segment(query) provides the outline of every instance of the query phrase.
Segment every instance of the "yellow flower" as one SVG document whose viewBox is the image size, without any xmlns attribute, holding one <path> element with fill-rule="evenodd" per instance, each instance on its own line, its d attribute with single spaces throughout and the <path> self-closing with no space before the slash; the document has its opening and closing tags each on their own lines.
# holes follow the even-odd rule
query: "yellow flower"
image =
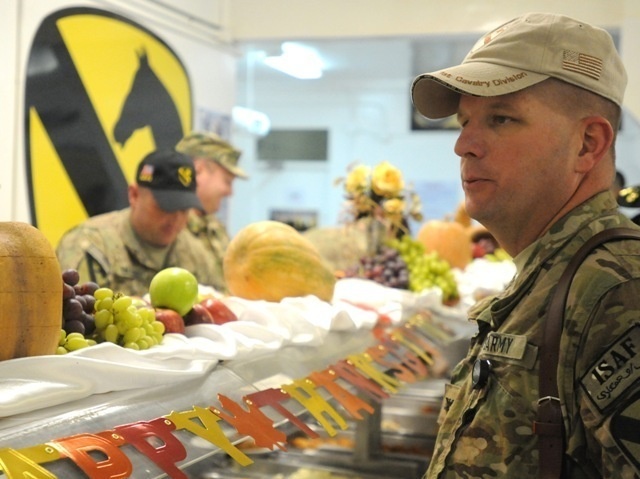
<svg viewBox="0 0 640 479">
<path fill-rule="evenodd" d="M 401 199 L 397 198 L 393 198 L 385 201 L 383 205 L 384 212 L 388 215 L 393 216 L 402 216 L 404 212 L 405 206 L 405 202 Z"/>
<path fill-rule="evenodd" d="M 378 195 L 383 197 L 390 198 L 400 195 L 400 194 L 404 187 L 404 183 L 401 171 L 386 161 L 379 163 L 373 170 L 371 181 L 372 190 Z"/>
<path fill-rule="evenodd" d="M 370 168 L 364 165 L 359 165 L 352 169 L 345 180 L 345 190 L 348 194 L 353 195 L 364 192 L 368 186 L 368 179 L 370 172 Z"/>
</svg>

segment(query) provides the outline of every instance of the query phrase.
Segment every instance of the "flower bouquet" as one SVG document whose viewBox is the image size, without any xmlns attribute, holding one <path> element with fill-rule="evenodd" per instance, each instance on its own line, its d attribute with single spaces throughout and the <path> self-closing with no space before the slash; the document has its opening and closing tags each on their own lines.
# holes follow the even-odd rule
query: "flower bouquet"
<svg viewBox="0 0 640 479">
<path fill-rule="evenodd" d="M 385 160 L 372 168 L 364 165 L 356 165 L 349 170 L 346 178 L 340 178 L 336 181 L 343 184 L 346 200 L 346 223 L 355 224 L 366 221 L 367 250 L 366 255 L 360 258 L 358 262 L 344 272 L 346 277 L 366 278 L 390 287 L 418 292 L 435 287 L 442 291 L 444 301 L 455 300 L 458 296 L 457 286 L 449 264 L 434 252 L 427 253 L 423 244 L 412 237 L 409 230 L 408 218 L 422 222 L 422 205 L 419 197 L 411 188 L 406 186 L 401 171 Z"/>
<path fill-rule="evenodd" d="M 363 219 L 368 219 L 369 250 L 372 254 L 378 251 L 385 239 L 398 238 L 409 233 L 408 217 L 418 221 L 422 220 L 421 210 L 422 206 L 419 196 L 411 189 L 406 187 L 401 171 L 386 160 L 373 167 L 359 164 L 350 169 L 346 177 L 337 179 L 338 183 L 343 183 L 346 199 L 347 222 L 357 222 Z"/>
</svg>

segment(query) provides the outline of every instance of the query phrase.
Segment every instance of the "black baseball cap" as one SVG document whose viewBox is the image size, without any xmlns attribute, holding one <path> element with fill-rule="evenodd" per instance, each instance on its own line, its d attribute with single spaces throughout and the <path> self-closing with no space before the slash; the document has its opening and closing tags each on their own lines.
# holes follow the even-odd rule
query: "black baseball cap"
<svg viewBox="0 0 640 479">
<path fill-rule="evenodd" d="M 155 199 L 162 210 L 171 212 L 193 208 L 203 209 L 196 193 L 196 178 L 193 160 L 188 156 L 171 149 L 163 149 L 150 152 L 138 165 L 136 176 L 136 181 L 139 185 L 150 189 Z"/>
</svg>

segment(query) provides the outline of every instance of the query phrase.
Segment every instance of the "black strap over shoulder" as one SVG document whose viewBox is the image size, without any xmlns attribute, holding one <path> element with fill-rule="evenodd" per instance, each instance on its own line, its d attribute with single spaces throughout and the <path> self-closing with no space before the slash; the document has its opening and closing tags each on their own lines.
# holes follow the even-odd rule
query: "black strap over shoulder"
<svg viewBox="0 0 640 479">
<path fill-rule="evenodd" d="M 597 247 L 603 243 L 613 240 L 632 239 L 640 239 L 640 231 L 623 227 L 605 230 L 593 236 L 582 246 L 570 261 L 559 281 L 557 288 L 551 300 L 545 325 L 544 336 L 540 349 L 539 393 L 537 416 L 534 426 L 534 432 L 538 435 L 539 453 L 539 478 L 544 479 L 554 479 L 561 478 L 565 446 L 563 422 L 559 396 L 557 379 L 559 352 L 565 305 L 571 283 L 577 270 L 586 257 Z"/>
</svg>

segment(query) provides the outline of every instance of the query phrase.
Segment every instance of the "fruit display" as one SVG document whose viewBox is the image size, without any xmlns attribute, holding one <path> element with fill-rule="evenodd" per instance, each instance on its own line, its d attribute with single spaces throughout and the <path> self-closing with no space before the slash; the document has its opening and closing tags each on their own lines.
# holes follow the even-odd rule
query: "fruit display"
<svg viewBox="0 0 640 479">
<path fill-rule="evenodd" d="M 457 221 L 437 220 L 429 220 L 421 226 L 415 238 L 423 244 L 426 252 L 437 252 L 439 256 L 447 261 L 451 267 L 463 269 L 472 261 L 472 244 L 466 227 Z"/>
<path fill-rule="evenodd" d="M 79 284 L 79 273 L 71 268 L 62 272 L 63 284 L 62 328 L 58 343 L 57 354 L 62 354 L 105 342 L 109 342 L 132 350 L 144 350 L 161 343 L 164 333 L 173 333 L 184 334 L 186 326 L 197 324 L 223 324 L 238 319 L 235 313 L 220 299 L 208 296 L 199 299 L 197 279 L 189 272 L 180 268 L 171 267 L 158 272 L 152 279 L 149 296 L 152 303 L 147 303 L 144 299 L 123 294 L 90 282 Z"/>
<path fill-rule="evenodd" d="M 181 315 L 175 311 L 171 309 L 165 308 L 155 308 L 156 320 L 162 322 L 165 328 L 165 333 L 172 333 L 185 334 L 185 322 Z"/>
<path fill-rule="evenodd" d="M 430 288 L 437 287 L 441 289 L 443 294 L 443 301 L 448 302 L 456 300 L 459 295 L 456 281 L 451 266 L 447 260 L 440 256 L 437 251 L 427 252 L 421 242 L 407 235 L 399 239 L 394 239 L 389 241 L 389 245 L 398 251 L 403 260 L 406 262 L 409 272 L 409 290 L 415 292 L 419 292 Z"/>
<path fill-rule="evenodd" d="M 359 263 L 345 270 L 344 277 L 355 277 L 369 279 L 385 286 L 400 289 L 405 289 L 418 293 L 427 289 L 435 287 L 440 288 L 443 294 L 443 301 L 450 302 L 458 298 L 457 284 L 449 263 L 434 252 L 427 253 L 422 243 L 405 234 L 399 239 L 393 239 L 387 240 L 384 247 L 374 255 L 360 258 Z"/>
<path fill-rule="evenodd" d="M 472 259 L 477 259 L 482 258 L 491 261 L 508 261 L 512 260 L 511 256 L 503 249 L 501 248 L 499 243 L 493 235 L 481 224 L 473 223 L 466 210 L 464 202 L 459 204 L 454 215 L 454 222 L 458 223 L 464 227 L 469 237 L 471 244 L 471 253 Z"/>
<path fill-rule="evenodd" d="M 144 350 L 160 343 L 165 329 L 164 324 L 156 320 L 155 311 L 151 306 L 138 306 L 133 303 L 133 298 L 121 293 L 114 293 L 110 288 L 100 288 L 93 293 L 96 299 L 95 308 L 95 330 L 94 337 L 98 343 L 106 341 L 134 350 Z"/>
<path fill-rule="evenodd" d="M 60 333 L 60 312 L 62 308 L 62 284 L 60 267 L 53 249 L 44 235 L 37 229 L 29 224 L 17 222 L 0 222 L 0 270 L 2 274 L 0 290 L 0 335 L 3 339 L 0 343 L 0 360 L 51 354 L 55 352 Z"/>
<path fill-rule="evenodd" d="M 68 269 L 62 272 L 63 288 L 62 299 L 62 317 L 63 321 L 62 328 L 67 334 L 76 333 L 83 335 L 91 336 L 95 329 L 95 323 L 93 315 L 95 302 L 94 292 L 100 287 L 96 283 L 90 282 L 79 284 L 79 275 L 77 271 L 72 269 Z"/>
<path fill-rule="evenodd" d="M 251 224 L 239 231 L 230 242 L 224 257 L 224 271 L 226 283 L 231 294 L 245 299 L 277 302 L 287 297 L 295 297 L 314 295 L 325 301 L 330 301 L 333 295 L 336 278 L 312 243 L 292 227 L 278 221 L 260 221 Z"/>
<path fill-rule="evenodd" d="M 132 350 L 144 350 L 161 343 L 165 328 L 164 323 L 156 319 L 156 312 L 152 307 L 120 292 L 116 293 L 110 289 L 102 287 L 92 282 L 78 284 L 79 276 L 77 270 L 69 269 L 62 272 L 63 284 L 63 297 L 62 318 L 63 322 L 56 353 L 63 354 L 104 342 L 109 342 Z"/>
<path fill-rule="evenodd" d="M 158 308 L 167 308 L 175 310 L 182 316 L 188 313 L 196 302 L 198 298 L 198 283 L 196 277 L 190 272 L 183 268 L 175 267 L 170 267 L 162 270 L 153 277 L 149 287 L 149 293 L 151 305 Z"/>
<path fill-rule="evenodd" d="M 223 324 L 234 321 L 237 321 L 237 316 L 222 300 L 212 297 L 205 297 L 199 303 L 209 314 L 213 323 L 216 324 Z M 187 320 L 187 324 L 193 324 L 191 321 Z"/>
<path fill-rule="evenodd" d="M 480 225 L 475 225 L 468 228 L 468 232 L 470 236 L 472 244 L 472 254 L 474 259 L 482 258 L 491 261 L 511 261 L 512 259 L 510 255 L 502 248 L 494 237 L 487 229 Z"/>
<path fill-rule="evenodd" d="M 409 289 L 409 270 L 405 261 L 401 256 L 398 250 L 389 246 L 381 249 L 377 254 L 370 256 L 362 256 L 358 264 L 347 268 L 344 272 L 344 277 L 357 277 L 369 279 L 385 286 L 400 289 Z"/>
</svg>

